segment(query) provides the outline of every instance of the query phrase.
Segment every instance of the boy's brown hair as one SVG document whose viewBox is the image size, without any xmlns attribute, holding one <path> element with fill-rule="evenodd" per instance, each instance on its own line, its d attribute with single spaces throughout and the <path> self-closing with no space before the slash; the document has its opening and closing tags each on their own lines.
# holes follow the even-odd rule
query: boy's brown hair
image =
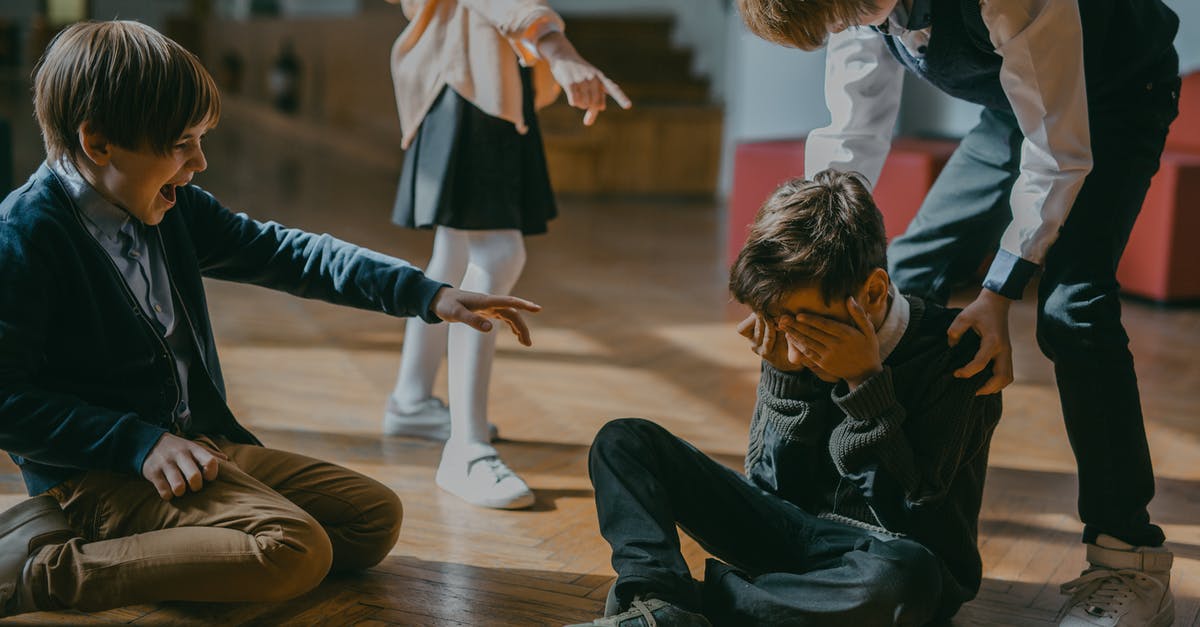
<svg viewBox="0 0 1200 627">
<path fill-rule="evenodd" d="M 794 179 L 781 185 L 758 211 L 745 246 L 738 256 L 731 271 L 730 290 L 736 300 L 762 313 L 793 290 L 817 286 L 827 303 L 848 297 L 861 287 L 875 268 L 886 268 L 886 235 L 882 218 L 860 174 L 824 170 L 810 180 Z"/>
<path fill-rule="evenodd" d="M 132 150 L 147 148 L 159 154 L 167 154 L 186 129 L 206 121 L 215 124 L 220 116 L 220 98 L 215 82 L 196 57 L 181 46 L 148 26 L 133 21 L 77 22 L 54 37 L 38 64 L 34 82 L 34 105 L 48 157 L 52 160 L 74 155 L 81 149 L 78 133 L 81 123 L 89 122 L 117 146 Z"/>
<path fill-rule="evenodd" d="M 878 11 L 876 0 L 737 0 L 739 11 L 749 30 L 760 38 L 786 46 L 809 50 L 814 50 L 824 46 L 832 26 L 839 25 L 845 27 L 858 25 L 861 16 Z"/>
</svg>

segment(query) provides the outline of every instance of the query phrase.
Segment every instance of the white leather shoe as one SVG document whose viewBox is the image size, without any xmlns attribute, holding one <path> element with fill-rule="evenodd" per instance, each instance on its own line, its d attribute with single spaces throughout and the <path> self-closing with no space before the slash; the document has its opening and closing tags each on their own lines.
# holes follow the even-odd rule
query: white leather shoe
<svg viewBox="0 0 1200 627">
<path fill-rule="evenodd" d="M 444 490 L 474 505 L 497 509 L 522 509 L 532 506 L 535 501 L 534 494 L 527 484 L 502 462 L 493 446 L 482 444 L 459 445 L 448 442 L 436 474 L 436 484 Z"/>
<path fill-rule="evenodd" d="M 1160 547 L 1135 547 L 1110 536 L 1100 534 L 1095 544 L 1087 544 L 1087 558 L 1091 566 L 1076 579 L 1062 585 L 1061 592 L 1070 596 L 1061 613 L 1060 627 L 1166 627 L 1174 623 L 1174 599 L 1169 587 L 1173 555 L 1167 549 Z"/>
</svg>

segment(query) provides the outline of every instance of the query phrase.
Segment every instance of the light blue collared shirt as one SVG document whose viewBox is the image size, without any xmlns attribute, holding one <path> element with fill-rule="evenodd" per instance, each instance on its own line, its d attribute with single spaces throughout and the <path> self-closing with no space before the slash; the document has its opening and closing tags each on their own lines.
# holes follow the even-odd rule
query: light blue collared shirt
<svg viewBox="0 0 1200 627">
<path fill-rule="evenodd" d="M 91 186 L 67 157 L 49 165 L 63 183 L 80 213 L 89 232 L 111 258 L 118 272 L 158 334 L 169 346 L 174 356 L 181 395 L 173 416 L 178 426 L 187 432 L 191 424 L 191 411 L 188 400 L 188 377 L 194 354 L 187 320 L 175 314 L 177 309 L 160 240 L 155 229 L 144 225 L 124 210 L 110 202 Z"/>
</svg>

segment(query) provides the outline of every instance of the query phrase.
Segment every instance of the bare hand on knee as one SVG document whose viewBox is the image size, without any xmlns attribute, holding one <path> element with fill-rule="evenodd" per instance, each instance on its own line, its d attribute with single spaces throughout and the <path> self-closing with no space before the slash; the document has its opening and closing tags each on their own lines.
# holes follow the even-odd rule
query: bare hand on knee
<svg viewBox="0 0 1200 627">
<path fill-rule="evenodd" d="M 217 478 L 219 460 L 229 460 L 225 454 L 184 438 L 166 432 L 147 456 L 142 466 L 142 475 L 153 484 L 163 500 L 170 500 L 174 497 L 183 496 L 189 489 L 193 492 L 199 492 L 206 481 L 211 482 Z"/>
<path fill-rule="evenodd" d="M 541 311 L 541 305 L 519 298 L 510 296 L 497 296 L 466 291 L 450 287 L 444 287 L 437 292 L 431 304 L 431 311 L 445 322 L 461 322 L 484 333 L 492 331 L 492 324 L 488 319 L 498 319 L 504 322 L 523 345 L 531 347 L 531 337 L 529 329 L 520 312 L 524 311 L 534 313 Z"/>
</svg>

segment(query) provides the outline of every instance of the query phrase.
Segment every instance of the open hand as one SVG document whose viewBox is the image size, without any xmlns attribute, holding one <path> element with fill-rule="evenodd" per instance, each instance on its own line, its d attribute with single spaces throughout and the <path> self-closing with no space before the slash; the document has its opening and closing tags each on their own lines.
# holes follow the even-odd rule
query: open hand
<svg viewBox="0 0 1200 627">
<path fill-rule="evenodd" d="M 854 325 L 849 325 L 823 316 L 804 314 L 783 317 L 780 323 L 787 335 L 789 344 L 817 368 L 835 379 L 845 380 L 852 390 L 872 376 L 882 371 L 878 340 L 874 326 L 861 306 L 852 297 L 847 299 L 847 307 Z"/>
<path fill-rule="evenodd" d="M 972 329 L 981 337 L 980 347 L 972 361 L 955 371 L 954 376 L 960 378 L 970 378 L 982 371 L 990 361 L 993 366 L 993 375 L 975 394 L 984 395 L 997 393 L 1013 381 L 1012 351 L 1008 325 L 1008 312 L 1012 301 L 990 290 L 984 289 L 974 301 L 960 312 L 947 331 L 949 345 L 955 346 L 967 330 Z"/>
<path fill-rule="evenodd" d="M 539 39 L 537 44 L 540 53 L 549 63 L 549 67 L 555 80 L 563 89 L 570 105 L 586 111 L 583 122 L 586 127 L 593 124 L 601 111 L 605 110 L 607 97 L 611 96 L 618 105 L 628 110 L 633 104 L 618 86 L 598 69 L 580 56 L 573 46 L 561 32 L 551 32 Z"/>
<path fill-rule="evenodd" d="M 443 287 L 435 295 L 431 305 L 431 311 L 444 321 L 463 323 L 484 333 L 490 332 L 493 326 L 489 318 L 504 321 L 523 346 L 531 346 L 531 337 L 529 329 L 520 313 L 522 311 L 535 313 L 541 310 L 541 305 L 519 298 L 510 296 L 498 296 L 467 291 L 451 287 Z"/>
<path fill-rule="evenodd" d="M 142 466 L 142 475 L 153 484 L 163 500 L 170 500 L 174 497 L 181 497 L 189 490 L 196 492 L 200 491 L 206 481 L 214 481 L 218 475 L 219 460 L 229 460 L 225 454 L 184 438 L 166 432 L 146 457 Z"/>
</svg>

